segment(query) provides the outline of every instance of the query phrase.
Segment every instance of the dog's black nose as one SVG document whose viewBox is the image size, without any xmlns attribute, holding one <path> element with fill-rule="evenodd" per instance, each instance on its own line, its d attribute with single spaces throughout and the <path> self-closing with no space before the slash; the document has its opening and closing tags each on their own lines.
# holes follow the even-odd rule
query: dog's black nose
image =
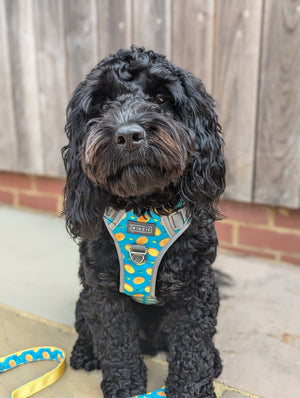
<svg viewBox="0 0 300 398">
<path fill-rule="evenodd" d="M 132 150 L 136 149 L 142 145 L 145 141 L 146 137 L 146 133 L 144 129 L 140 126 L 137 124 L 130 124 L 128 125 L 124 125 L 120 127 L 116 130 L 115 137 L 115 143 L 122 149 L 128 150 Z"/>
</svg>

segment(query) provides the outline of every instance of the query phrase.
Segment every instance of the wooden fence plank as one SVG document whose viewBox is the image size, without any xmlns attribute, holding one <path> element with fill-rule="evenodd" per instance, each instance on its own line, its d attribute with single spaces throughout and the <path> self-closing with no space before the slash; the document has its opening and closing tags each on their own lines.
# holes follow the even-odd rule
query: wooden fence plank
<svg viewBox="0 0 300 398">
<path fill-rule="evenodd" d="M 253 171 L 255 144 L 257 93 L 259 66 L 260 34 L 262 11 L 262 0 L 232 0 L 228 2 L 217 0 L 216 49 L 214 79 L 214 95 L 218 102 L 218 111 L 225 136 L 226 145 L 225 152 L 228 161 L 227 166 L 227 182 L 226 197 L 247 202 L 252 201 L 253 179 Z"/>
<path fill-rule="evenodd" d="M 101 0 L 101 7 L 98 7 L 98 17 L 99 25 L 101 28 L 101 40 L 99 40 L 99 55 L 100 59 L 105 57 L 121 48 L 129 48 L 132 43 L 132 31 L 131 18 L 132 10 L 131 6 L 132 4 L 131 0 Z"/>
<path fill-rule="evenodd" d="M 12 78 L 13 96 L 17 136 L 18 162 L 16 166 L 16 170 L 29 173 L 43 174 L 44 170 L 42 138 L 39 115 L 37 79 L 35 41 L 33 26 L 33 22 L 32 1 L 13 0 L 13 1 L 5 0 L 6 13 L 10 56 L 10 66 Z"/>
<path fill-rule="evenodd" d="M 65 27 L 66 41 L 66 50 L 68 62 L 67 68 L 68 90 L 69 94 L 75 89 L 79 82 L 81 82 L 89 71 L 96 65 L 99 60 L 98 53 L 98 35 L 100 40 L 101 38 L 99 32 L 101 32 L 101 26 L 98 31 L 97 10 L 97 4 L 96 0 L 64 0 Z"/>
<path fill-rule="evenodd" d="M 17 165 L 17 140 L 14 116 L 14 109 L 12 93 L 12 78 L 10 68 L 9 53 L 7 33 L 7 23 L 6 18 L 5 5 L 2 0 L 0 3 L 0 60 L 1 58 L 0 67 L 0 90 L 1 94 L 0 99 L 0 169 L 15 170 Z"/>
<path fill-rule="evenodd" d="M 34 0 L 34 16 L 36 39 L 38 81 L 41 127 L 43 138 L 45 169 L 46 174 L 52 176 L 64 175 L 64 168 L 59 149 L 62 147 L 66 140 L 64 135 L 65 111 L 67 103 L 66 72 L 65 49 L 63 14 L 63 5 L 62 0 Z"/>
<path fill-rule="evenodd" d="M 149 49 L 165 54 L 169 59 L 171 56 L 171 0 L 133 0 L 133 38 L 134 44 L 143 46 Z"/>
<path fill-rule="evenodd" d="M 273 204 L 288 207 L 300 207 L 300 113 L 299 109 L 300 99 L 300 1 L 282 0 L 266 0 L 263 38 L 261 80 L 259 100 L 258 131 L 256 161 L 255 196 L 254 197 L 256 202 Z"/>
<path fill-rule="evenodd" d="M 50 175 L 63 175 L 63 167 L 60 158 L 60 148 L 64 143 L 65 137 L 62 131 L 67 98 L 76 86 L 100 59 L 122 47 L 128 47 L 132 43 L 164 53 L 176 63 L 195 73 L 217 100 L 217 109 L 225 135 L 227 164 L 227 197 L 246 202 L 252 201 L 290 207 L 300 207 L 300 111 L 300 0 L 232 0 L 227 2 L 218 0 L 100 0 L 0 0 L 0 71 L 2 78 L 0 85 L 0 169 Z"/>
<path fill-rule="evenodd" d="M 192 72 L 203 81 L 208 91 L 211 92 L 212 88 L 212 81 L 214 37 L 214 0 L 173 0 L 172 15 L 172 59 L 174 63 Z"/>
</svg>

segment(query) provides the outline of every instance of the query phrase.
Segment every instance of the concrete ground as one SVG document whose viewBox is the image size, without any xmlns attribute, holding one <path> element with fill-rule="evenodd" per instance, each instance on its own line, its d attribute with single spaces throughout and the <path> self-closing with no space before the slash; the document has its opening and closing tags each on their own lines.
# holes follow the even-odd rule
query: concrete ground
<svg viewBox="0 0 300 398">
<path fill-rule="evenodd" d="M 220 309 L 216 345 L 219 349 L 223 358 L 224 370 L 218 381 L 227 385 L 264 398 L 295 398 L 300 396 L 300 301 L 300 268 L 262 260 L 220 253 L 215 267 L 225 272 L 231 277 L 231 286 L 222 289 L 223 298 Z M 40 327 L 36 326 L 37 319 L 21 315 L 4 307 L 1 313 L 4 328 L 0 334 L 0 357 L 18 349 L 23 344 L 36 344 L 30 340 L 41 340 L 48 334 L 52 336 L 68 328 L 68 336 L 59 335 L 57 345 L 61 341 L 69 351 L 75 337 L 72 329 L 67 327 L 74 323 L 74 307 L 80 289 L 77 278 L 78 262 L 77 246 L 66 233 L 63 220 L 48 215 L 22 211 L 3 206 L 0 210 L 0 302 L 18 309 L 67 326 L 47 325 L 44 321 L 39 319 Z M 149 387 L 161 385 L 163 372 L 155 370 L 161 367 L 166 372 L 166 364 L 159 358 L 147 361 L 149 372 Z M 250 397 L 232 389 L 228 389 L 220 384 L 216 388 L 219 388 L 218 397 L 227 398 Z M 6 396 L 10 386 L 3 383 L 11 376 L 0 376 L 0 396 Z M 57 393 L 61 397 L 81 397 L 78 388 L 73 395 Z M 64 376 L 61 380 L 65 390 L 68 378 L 73 376 L 70 368 L 64 382 Z M 83 385 L 87 377 L 96 378 L 95 373 L 88 377 L 85 372 L 82 381 Z M 91 393 L 89 396 L 99 396 L 97 386 L 97 395 Z M 35 332 L 41 328 L 40 333 Z"/>
</svg>

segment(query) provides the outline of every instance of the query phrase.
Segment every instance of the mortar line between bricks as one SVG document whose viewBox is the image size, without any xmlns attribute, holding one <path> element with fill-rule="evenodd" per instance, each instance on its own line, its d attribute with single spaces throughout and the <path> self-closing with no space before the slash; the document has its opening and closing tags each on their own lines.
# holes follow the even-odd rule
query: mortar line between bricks
<svg viewBox="0 0 300 398">
<path fill-rule="evenodd" d="M 55 217 L 59 217 L 57 210 L 48 210 L 42 209 L 35 207 L 26 206 L 22 205 L 19 205 L 15 208 L 18 210 L 29 212 L 34 214 L 35 213 L 49 215 L 51 215 Z"/>
<path fill-rule="evenodd" d="M 240 226 L 244 227 L 255 228 L 260 230 L 264 230 L 274 232 L 290 234 L 300 235 L 300 226 L 299 229 L 295 228 L 290 228 L 278 226 L 274 225 L 275 226 L 270 226 L 267 224 L 259 224 L 234 220 L 225 220 L 221 222 L 227 225 L 232 225 L 237 224 Z"/>
<path fill-rule="evenodd" d="M 39 196 L 47 197 L 58 198 L 62 197 L 63 195 L 59 193 L 48 192 L 36 190 L 29 189 L 25 188 L 7 187 L 1 187 L 1 190 L 5 192 L 10 192 L 16 194 L 23 194 Z"/>
<path fill-rule="evenodd" d="M 230 246 L 224 244 L 221 246 L 219 246 L 219 250 L 237 256 L 250 256 L 263 259 L 267 261 L 271 261 L 279 264 L 283 264 L 289 266 L 297 267 L 300 265 L 283 259 L 284 256 L 286 256 L 296 260 L 300 260 L 300 255 L 292 253 L 286 252 L 281 252 L 271 251 L 271 249 L 263 249 L 259 251 L 255 248 L 251 246 L 236 247 Z M 272 259 L 263 255 L 274 255 Z M 253 253 L 247 253 L 242 251 L 250 251 Z M 240 249 L 240 252 L 233 250 L 235 249 Z"/>
<path fill-rule="evenodd" d="M 238 246 L 231 246 L 234 248 L 238 248 L 242 250 L 251 250 L 257 253 L 268 254 L 274 255 L 277 256 L 286 255 L 293 256 L 297 258 L 300 258 L 300 254 L 298 253 L 286 251 L 276 250 L 264 247 L 259 248 L 256 246 L 241 244 L 236 245 Z M 229 247 L 227 243 L 226 245 L 228 247 Z"/>
<path fill-rule="evenodd" d="M 31 196 L 35 196 L 46 197 L 57 198 L 57 199 L 62 195 L 57 193 L 44 192 L 40 191 L 24 190 L 17 190 L 17 192 L 21 194 L 25 194 Z"/>
<path fill-rule="evenodd" d="M 268 226 L 271 228 L 277 228 L 275 224 L 275 212 L 274 208 L 269 208 L 267 209 L 268 217 Z"/>
<path fill-rule="evenodd" d="M 32 191 L 36 191 L 37 187 L 37 185 L 35 175 L 31 175 L 29 176 L 31 184 L 31 189 Z"/>
<path fill-rule="evenodd" d="M 235 223 L 232 223 L 233 227 L 233 245 L 235 248 L 238 244 L 239 230 L 239 224 L 237 222 L 233 222 Z"/>
<path fill-rule="evenodd" d="M 220 249 L 231 253 L 240 256 L 250 256 L 272 261 L 279 261 L 280 263 L 280 260 L 276 260 L 277 256 L 277 252 L 271 252 L 264 249 L 260 251 L 251 247 L 244 247 L 236 246 L 238 247 L 228 246 L 223 245 L 219 247 L 221 248 Z"/>
<path fill-rule="evenodd" d="M 237 249 L 248 250 L 246 249 L 252 250 L 258 253 L 263 252 L 261 253 L 270 254 L 274 254 L 287 253 L 289 252 L 284 252 L 271 249 L 267 248 L 259 248 L 256 246 L 252 246 L 241 244 L 239 244 L 235 246 L 231 245 L 230 247 L 230 244 L 226 242 L 225 242 L 222 244 L 227 246 L 225 247 L 239 248 Z"/>
</svg>

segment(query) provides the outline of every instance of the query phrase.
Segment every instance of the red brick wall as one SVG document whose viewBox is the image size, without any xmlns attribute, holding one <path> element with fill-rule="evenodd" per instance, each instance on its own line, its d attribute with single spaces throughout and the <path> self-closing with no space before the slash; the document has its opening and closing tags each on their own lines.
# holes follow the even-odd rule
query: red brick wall
<svg viewBox="0 0 300 398">
<path fill-rule="evenodd" d="M 38 176 L 0 172 L 0 203 L 12 205 L 19 208 L 39 210 L 45 211 L 57 214 L 62 210 L 63 198 L 63 188 L 65 183 L 64 179 L 43 177 Z"/>
<path fill-rule="evenodd" d="M 221 212 L 226 216 L 225 220 L 216 223 L 221 249 L 242 254 L 252 255 L 283 262 L 300 265 L 300 210 L 292 210 L 267 206 L 241 203 L 230 201 L 222 201 L 220 205 Z M 12 205 L 18 208 L 40 210 L 58 214 L 62 209 L 64 179 L 0 172 L 0 203 Z"/>
<path fill-rule="evenodd" d="M 217 230 L 221 248 L 238 253 L 247 254 L 284 262 L 300 265 L 300 210 L 292 210 L 262 205 L 246 204 L 230 201 L 223 201 L 220 205 L 221 212 L 226 216 L 225 220 L 217 222 Z"/>
</svg>

